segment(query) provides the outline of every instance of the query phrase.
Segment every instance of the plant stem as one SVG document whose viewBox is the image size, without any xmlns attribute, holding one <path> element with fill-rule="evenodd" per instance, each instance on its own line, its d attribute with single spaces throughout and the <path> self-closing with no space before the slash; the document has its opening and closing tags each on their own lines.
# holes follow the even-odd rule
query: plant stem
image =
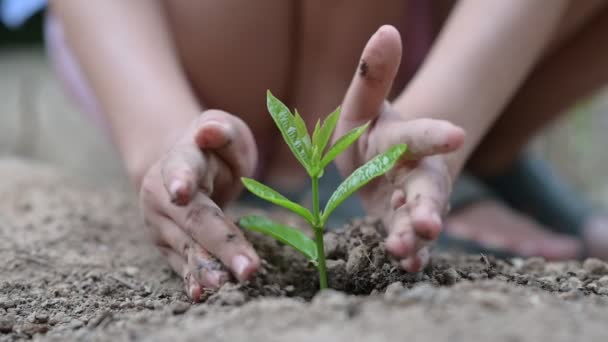
<svg viewBox="0 0 608 342">
<path fill-rule="evenodd" d="M 321 225 L 321 221 L 319 205 L 318 184 L 318 177 L 312 177 L 313 213 L 315 223 L 312 228 L 315 234 L 315 239 L 317 251 L 318 259 L 318 263 L 317 267 L 319 276 L 319 284 L 321 290 L 327 288 L 327 279 L 325 258 L 323 233 L 324 229 Z"/>
</svg>

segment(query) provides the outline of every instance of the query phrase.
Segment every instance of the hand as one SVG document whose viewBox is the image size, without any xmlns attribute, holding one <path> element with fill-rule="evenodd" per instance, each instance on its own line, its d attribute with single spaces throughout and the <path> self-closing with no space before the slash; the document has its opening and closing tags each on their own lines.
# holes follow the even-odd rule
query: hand
<svg viewBox="0 0 608 342">
<path fill-rule="evenodd" d="M 429 119 L 406 119 L 404 115 L 393 110 L 385 99 L 390 90 L 401 59 L 401 39 L 396 29 L 390 26 L 382 26 L 370 39 L 363 51 L 359 68 L 355 74 L 342 105 L 342 114 L 336 130 L 336 137 L 343 135 L 349 130 L 371 120 L 370 127 L 354 146 L 335 160 L 342 174 L 346 175 L 376 155 L 399 143 L 407 143 L 408 149 L 404 158 L 385 176 L 374 181 L 359 191 L 368 214 L 382 218 L 388 230 L 386 249 L 400 260 L 401 265 L 406 271 L 417 272 L 425 266 L 429 258 L 428 244 L 439 236 L 442 225 L 442 216 L 445 212 L 451 190 L 452 178 L 442 155 L 458 149 L 464 141 L 464 130 L 446 121 Z"/>
<path fill-rule="evenodd" d="M 143 179 L 140 195 L 140 201 L 145 223 L 161 251 L 168 259 L 172 269 L 183 278 L 186 292 L 192 300 L 198 301 L 206 289 L 215 289 L 229 279 L 229 271 L 240 281 L 246 280 L 259 266 L 259 258 L 242 233 L 222 211 L 221 207 L 236 197 L 241 189 L 240 176 L 252 176 L 257 160 L 257 149 L 251 132 L 242 120 L 225 112 L 217 110 L 209 110 L 202 113 L 191 125 L 179 141 L 158 161 L 151 167 Z"/>
</svg>

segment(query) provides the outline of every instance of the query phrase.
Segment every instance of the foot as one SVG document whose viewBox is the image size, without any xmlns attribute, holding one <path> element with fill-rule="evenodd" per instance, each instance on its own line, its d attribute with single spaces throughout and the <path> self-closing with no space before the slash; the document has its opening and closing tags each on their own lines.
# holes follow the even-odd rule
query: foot
<svg viewBox="0 0 608 342">
<path fill-rule="evenodd" d="M 520 214 L 497 201 L 489 199 L 473 204 L 452 214 L 447 218 L 445 226 L 445 233 L 454 237 L 475 241 L 490 248 L 503 250 L 524 256 L 539 256 L 551 260 L 573 259 L 579 257 L 584 248 L 581 240 L 567 235 L 554 233 L 526 216 Z M 602 221 L 598 221 L 597 228 L 593 229 L 593 234 L 603 238 L 608 247 L 608 217 Z M 600 226 L 607 229 L 599 229 Z"/>
</svg>

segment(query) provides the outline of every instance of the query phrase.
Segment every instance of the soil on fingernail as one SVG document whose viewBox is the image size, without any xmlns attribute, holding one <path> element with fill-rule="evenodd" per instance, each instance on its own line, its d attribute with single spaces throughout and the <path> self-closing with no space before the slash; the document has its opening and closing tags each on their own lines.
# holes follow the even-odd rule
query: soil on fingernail
<svg viewBox="0 0 608 342">
<path fill-rule="evenodd" d="M 608 311 L 608 264 L 598 259 L 549 263 L 539 258 L 499 260 L 490 255 L 433 252 L 431 263 L 424 271 L 414 274 L 403 272 L 385 250 L 383 227 L 377 219 L 358 219 L 338 230 L 326 233 L 325 242 L 330 289 L 319 292 L 316 271 L 298 252 L 267 237 L 246 232 L 261 258 L 261 269 L 248 281 L 241 284 L 230 282 L 201 294 L 202 303 L 192 303 L 184 292 L 182 280 L 171 271 L 167 262 L 150 242 L 145 228 L 141 223 L 136 196 L 119 188 L 87 186 L 37 164 L 0 162 L 0 218 L 0 341 L 31 339 L 46 341 L 82 340 L 197 341 L 203 336 L 210 341 L 352 341 L 395 339 L 449 341 L 457 340 L 540 341 L 606 340 L 605 316 Z M 257 210 L 256 214 L 268 214 L 275 220 L 298 226 L 298 218 L 277 211 L 265 212 Z M 236 218 L 256 210 L 232 207 L 229 217 Z"/>
</svg>

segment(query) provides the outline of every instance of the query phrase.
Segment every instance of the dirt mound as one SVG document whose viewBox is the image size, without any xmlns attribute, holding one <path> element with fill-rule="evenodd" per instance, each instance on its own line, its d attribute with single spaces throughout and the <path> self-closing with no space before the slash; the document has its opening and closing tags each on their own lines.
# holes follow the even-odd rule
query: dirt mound
<svg viewBox="0 0 608 342">
<path fill-rule="evenodd" d="M 317 293 L 316 271 L 306 260 L 290 248 L 257 234 L 248 234 L 264 260 L 261 271 L 247 284 L 227 284 L 201 304 L 191 305 L 182 291 L 180 282 L 148 240 L 141 224 L 134 196 L 117 189 L 101 189 L 79 184 L 41 166 L 13 161 L 0 163 L 0 176 L 13 177 L 0 187 L 0 342 L 31 338 L 42 340 L 112 340 L 299 341 L 349 341 L 395 339 L 448 341 L 483 339 L 503 341 L 537 341 L 606 340 L 605 315 L 608 309 L 608 264 L 592 259 L 585 262 L 547 263 L 539 259 L 496 260 L 490 256 L 437 254 L 431 266 L 420 274 L 409 274 L 400 270 L 384 251 L 381 225 L 373 219 L 358 220 L 340 230 L 326 234 L 330 284 L 335 290 Z"/>
</svg>

